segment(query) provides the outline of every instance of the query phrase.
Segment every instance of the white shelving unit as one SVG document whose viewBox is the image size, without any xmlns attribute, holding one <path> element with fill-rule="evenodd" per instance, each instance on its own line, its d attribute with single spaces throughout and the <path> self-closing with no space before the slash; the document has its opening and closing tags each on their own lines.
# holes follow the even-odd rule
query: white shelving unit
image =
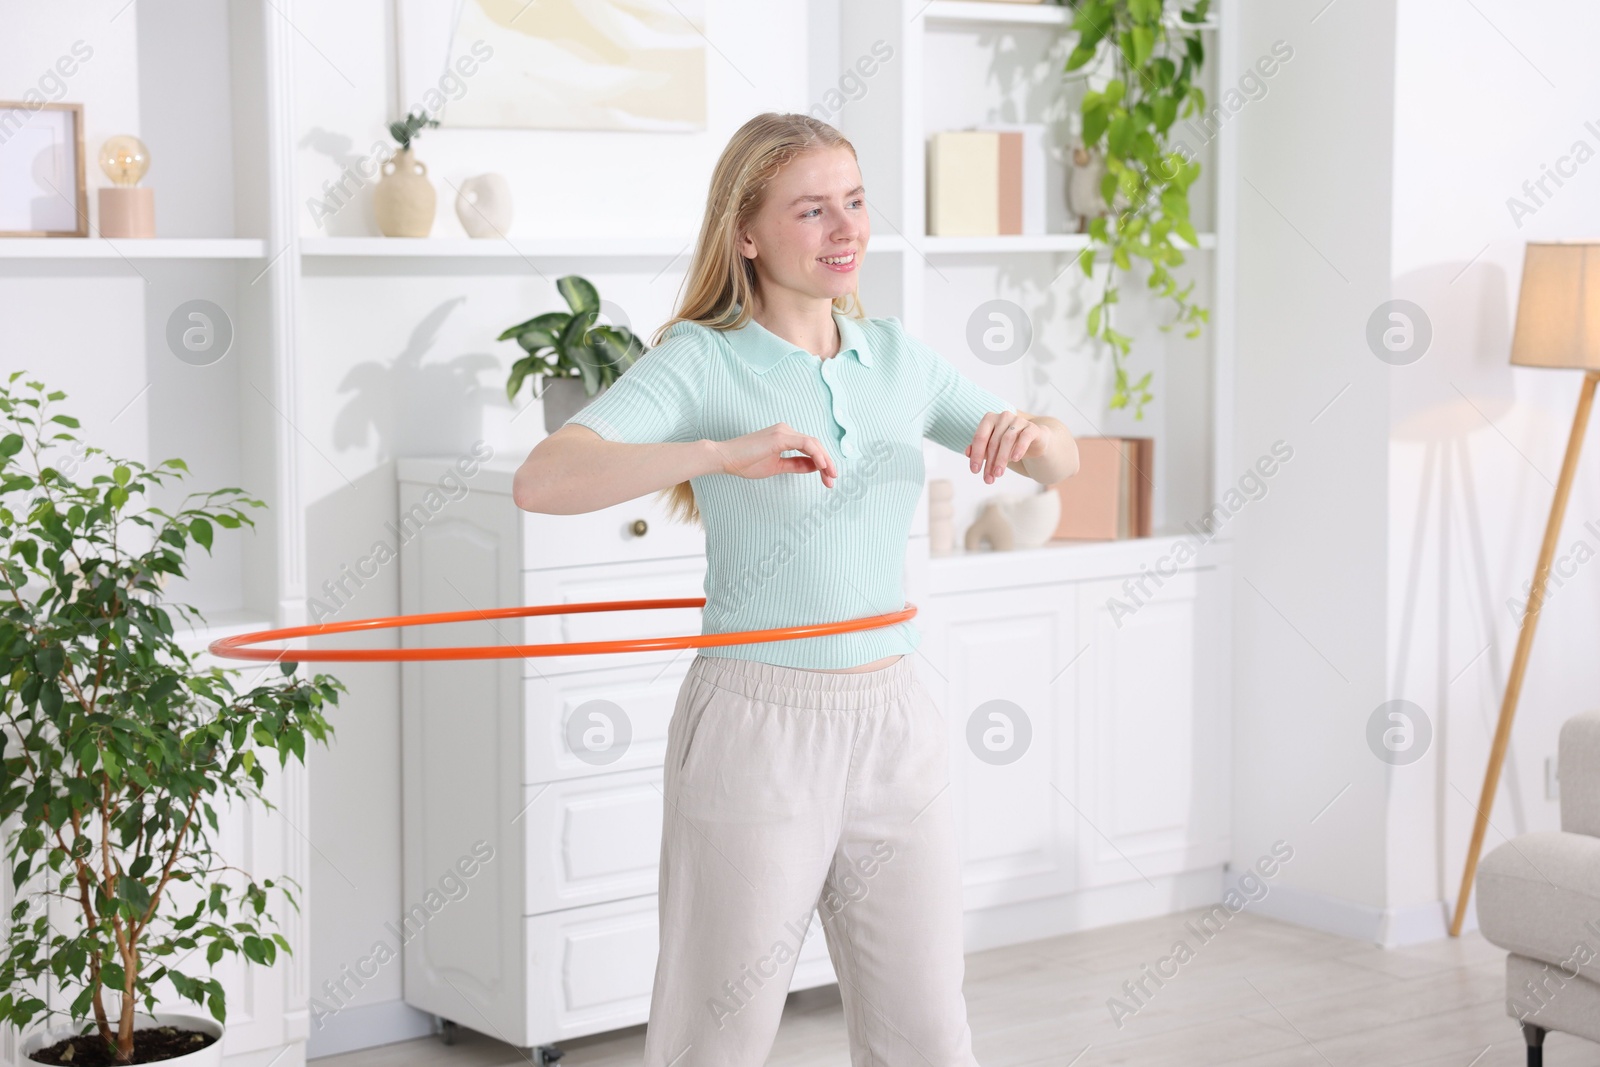
<svg viewBox="0 0 1600 1067">
<path fill-rule="evenodd" d="M 111 239 L 90 237 L 84 238 L 41 239 L 8 238 L 0 239 L 0 259 L 126 259 L 130 260 L 163 259 L 189 260 L 216 259 L 250 260 L 265 258 L 266 248 L 264 240 L 249 238 L 196 238 Z"/>
<path fill-rule="evenodd" d="M 0 238 L 0 305 L 7 309 L 5 371 L 21 369 L 69 395 L 56 409 L 82 418 L 82 440 L 152 464 L 179 455 L 193 474 L 155 504 L 173 505 L 185 492 L 237 485 L 269 505 L 253 511 L 256 531 L 219 531 L 214 553 L 190 552 L 190 578 L 170 591 L 203 611 L 207 623 L 194 629 L 175 617 L 180 643 L 197 654 L 215 637 L 295 621 L 304 608 L 304 502 L 298 497 L 293 306 L 300 268 L 288 251 L 293 227 L 291 29 L 274 0 L 231 0 L 228 4 L 189 9 L 61 9 L 57 29 L 62 48 L 89 25 L 95 60 L 70 85 L 68 99 L 84 102 L 92 227 L 88 238 Z M 309 911 L 272 902 L 280 931 L 295 949 L 268 971 L 224 959 L 213 971 L 227 991 L 226 1063 L 301 1065 L 309 1031 Z M 298 828 L 307 825 L 305 771 L 294 763 L 270 771 L 266 793 L 277 809 L 222 811 L 218 847 L 228 861 L 259 879 L 310 881 L 310 850 Z M 139 133 L 153 152 L 159 238 L 110 240 L 97 234 L 95 155 L 104 136 L 125 130 Z M 198 298 L 223 308 L 233 327 L 227 357 L 202 367 L 167 352 L 167 321 L 176 308 Z M 0 1036 L 0 1060 L 21 1063 L 17 1037 L 8 1028 Z M 165 1005 L 203 1015 L 204 1010 L 167 990 Z M 11 911 L 10 879 L 3 880 L 0 905 Z M 92 330 L 78 306 L 93 303 Z M 122 98 L 137 85 L 137 108 Z M 99 83 L 100 70 L 120 73 Z M 246 666 L 241 683 L 259 673 Z"/>
</svg>

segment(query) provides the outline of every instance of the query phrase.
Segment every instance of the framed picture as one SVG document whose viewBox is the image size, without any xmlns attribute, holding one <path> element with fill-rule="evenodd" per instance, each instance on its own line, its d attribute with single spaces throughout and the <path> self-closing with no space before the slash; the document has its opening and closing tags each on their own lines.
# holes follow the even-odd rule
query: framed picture
<svg viewBox="0 0 1600 1067">
<path fill-rule="evenodd" d="M 41 105 L 0 101 L 0 237 L 84 237 L 89 234 L 83 128 L 83 105 L 75 103 L 45 103 Z"/>
<path fill-rule="evenodd" d="M 707 128 L 706 0 L 588 0 L 547 4 L 501 0 L 396 0 L 397 87 L 396 118 L 423 109 L 447 127 L 654 132 L 700 132 Z"/>
</svg>

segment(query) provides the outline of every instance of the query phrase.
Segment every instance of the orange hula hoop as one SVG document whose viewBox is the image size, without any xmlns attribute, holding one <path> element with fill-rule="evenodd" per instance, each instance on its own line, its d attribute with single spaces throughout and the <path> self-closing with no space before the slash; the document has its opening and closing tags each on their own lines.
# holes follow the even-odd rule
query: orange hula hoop
<svg viewBox="0 0 1600 1067">
<path fill-rule="evenodd" d="M 272 662 L 365 662 L 496 659 L 640 652 L 789 640 L 887 627 L 913 618 L 918 611 L 913 603 L 896 612 L 843 621 L 742 632 L 551 644 L 377 649 L 280 649 L 251 647 L 265 642 L 334 634 L 425 625 L 592 612 L 704 607 L 705 597 L 601 602 L 470 610 L 383 617 L 264 630 L 217 639 L 208 646 L 209 652 L 223 658 Z"/>
</svg>

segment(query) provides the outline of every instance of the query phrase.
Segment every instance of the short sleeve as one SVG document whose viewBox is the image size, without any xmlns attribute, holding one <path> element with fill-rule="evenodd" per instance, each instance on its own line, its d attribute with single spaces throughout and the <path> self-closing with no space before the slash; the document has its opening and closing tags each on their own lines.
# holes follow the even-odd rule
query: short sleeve
<svg viewBox="0 0 1600 1067">
<path fill-rule="evenodd" d="M 696 441 L 701 437 L 699 413 L 708 354 L 714 341 L 704 328 L 687 328 L 676 325 L 660 345 L 643 353 L 607 388 L 567 421 L 584 425 L 607 440 L 636 444 Z"/>
<path fill-rule="evenodd" d="M 887 321 L 918 369 L 926 389 L 923 413 L 923 436 L 957 453 L 965 453 L 984 415 L 991 412 L 1016 411 L 1013 405 L 962 375 L 953 364 L 934 349 L 906 332 L 897 318 L 890 317 Z"/>
</svg>

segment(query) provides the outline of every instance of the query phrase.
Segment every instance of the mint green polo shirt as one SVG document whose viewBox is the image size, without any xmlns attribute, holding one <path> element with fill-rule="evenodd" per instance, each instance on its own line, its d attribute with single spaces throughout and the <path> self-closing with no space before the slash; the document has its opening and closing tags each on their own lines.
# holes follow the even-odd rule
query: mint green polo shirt
<svg viewBox="0 0 1600 1067">
<path fill-rule="evenodd" d="M 690 479 L 706 535 L 704 635 L 863 618 L 904 608 L 903 572 L 912 518 L 924 484 L 923 437 L 963 455 L 985 413 L 1016 410 L 1012 405 L 968 379 L 937 351 L 907 334 L 897 318 L 855 319 L 834 311 L 842 349 L 825 361 L 751 321 L 737 331 L 676 322 L 658 346 L 645 352 L 610 386 L 568 421 L 587 426 L 605 439 L 632 444 L 729 440 L 781 422 L 822 442 L 839 470 L 831 490 L 816 472 L 751 479 L 719 472 Z M 702 648 L 698 653 L 804 668 L 847 668 L 915 650 L 922 636 L 912 620 L 884 628 L 806 638 Z"/>
</svg>

